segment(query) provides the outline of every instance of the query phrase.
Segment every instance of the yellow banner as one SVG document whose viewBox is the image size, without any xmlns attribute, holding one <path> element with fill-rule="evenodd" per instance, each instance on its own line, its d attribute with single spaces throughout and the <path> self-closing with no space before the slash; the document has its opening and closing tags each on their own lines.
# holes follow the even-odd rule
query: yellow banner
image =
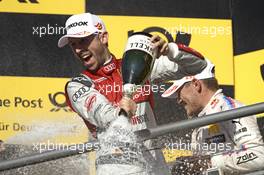
<svg viewBox="0 0 264 175">
<path fill-rule="evenodd" d="M 122 53 L 124 52 L 125 43 L 126 43 L 129 31 L 140 31 L 144 30 L 151 31 L 152 34 L 158 34 L 162 36 L 167 40 L 172 38 L 174 42 L 179 35 L 176 37 L 176 33 L 187 33 L 191 34 L 191 37 L 189 46 L 195 49 L 200 52 L 206 57 L 213 61 L 216 66 L 216 76 L 218 77 L 220 84 L 230 85 L 234 85 L 233 70 L 233 56 L 232 35 L 231 20 L 204 19 L 188 18 L 180 18 L 158 17 L 143 17 L 121 16 L 101 16 L 104 22 L 109 33 L 109 45 L 110 49 L 118 58 L 122 57 Z"/>
<path fill-rule="evenodd" d="M 85 0 L 66 0 L 68 1 L 62 0 L 1 0 L 0 3 L 0 12 L 4 12 L 27 13 L 48 14 L 69 14 L 84 13 L 85 11 Z"/>
<path fill-rule="evenodd" d="M 0 77 L 1 85 L 2 86 L 0 94 L 0 140 L 4 140 L 6 143 L 27 144 L 32 144 L 38 142 L 46 142 L 53 143 L 51 142 L 67 143 L 69 144 L 87 141 L 88 135 L 88 131 L 80 117 L 66 106 L 66 101 L 64 91 L 64 86 L 67 80 L 62 78 L 40 78 L 18 77 Z"/>
<path fill-rule="evenodd" d="M 235 98 L 246 104 L 251 104 L 259 102 L 263 102 L 264 98 L 264 58 L 264 50 L 260 50 L 258 51 L 252 52 L 240 55 L 234 57 L 235 63 Z"/>
</svg>

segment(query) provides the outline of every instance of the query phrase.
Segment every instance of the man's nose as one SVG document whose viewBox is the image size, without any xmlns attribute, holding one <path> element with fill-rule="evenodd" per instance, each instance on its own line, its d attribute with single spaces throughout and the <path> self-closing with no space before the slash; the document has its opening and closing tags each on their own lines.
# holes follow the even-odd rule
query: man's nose
<svg viewBox="0 0 264 175">
<path fill-rule="evenodd" d="M 74 51 L 74 52 L 78 54 L 79 53 L 83 50 L 83 46 L 77 42 L 76 41 L 73 45 L 72 43 L 72 48 Z"/>
</svg>

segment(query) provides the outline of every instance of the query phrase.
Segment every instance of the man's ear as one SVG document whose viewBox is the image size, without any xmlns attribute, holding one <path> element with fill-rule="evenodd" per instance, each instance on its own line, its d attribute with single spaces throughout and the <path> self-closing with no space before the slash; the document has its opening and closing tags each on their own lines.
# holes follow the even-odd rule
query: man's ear
<svg viewBox="0 0 264 175">
<path fill-rule="evenodd" d="M 202 90 L 202 84 L 200 83 L 203 83 L 199 80 L 195 79 L 192 80 L 192 85 L 193 85 L 196 91 L 200 93 Z"/>
<path fill-rule="evenodd" d="M 101 35 L 100 40 L 103 44 L 107 44 L 108 42 L 108 32 L 104 32 L 99 35 Z"/>
</svg>

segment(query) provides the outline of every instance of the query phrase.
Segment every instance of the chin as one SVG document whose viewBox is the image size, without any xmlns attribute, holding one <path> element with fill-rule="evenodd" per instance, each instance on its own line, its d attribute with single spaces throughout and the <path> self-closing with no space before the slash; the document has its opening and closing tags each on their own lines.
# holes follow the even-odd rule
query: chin
<svg viewBox="0 0 264 175">
<path fill-rule="evenodd" d="M 97 66 L 93 66 L 88 68 L 88 67 L 85 68 L 89 71 L 94 72 L 98 70 L 98 67 Z"/>
<path fill-rule="evenodd" d="M 187 116 L 192 118 L 193 114 L 189 113 L 187 113 Z"/>
<path fill-rule="evenodd" d="M 186 110 L 187 116 L 188 116 L 192 117 L 194 114 L 192 111 Z"/>
</svg>

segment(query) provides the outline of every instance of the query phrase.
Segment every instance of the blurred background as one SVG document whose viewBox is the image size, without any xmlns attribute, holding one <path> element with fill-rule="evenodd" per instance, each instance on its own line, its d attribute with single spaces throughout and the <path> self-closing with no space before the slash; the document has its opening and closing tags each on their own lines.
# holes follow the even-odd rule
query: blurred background
<svg viewBox="0 0 264 175">
<path fill-rule="evenodd" d="M 102 1 L 85 0 L 0 0 L 0 49 L 1 53 L 0 62 L 0 138 L 5 144 L 5 150 L 0 153 L 0 161 L 11 159 L 24 155 L 28 155 L 39 151 L 31 149 L 35 143 L 56 143 L 73 144 L 87 141 L 88 131 L 80 118 L 67 107 L 64 91 L 64 85 L 70 78 L 78 74 L 83 68 L 79 62 L 74 57 L 69 47 L 57 48 L 57 40 L 65 33 L 64 24 L 67 18 L 73 14 L 90 12 L 100 16 L 103 20 L 110 35 L 109 42 L 110 49 L 117 58 L 121 58 L 128 36 L 134 31 L 143 31 L 158 34 L 169 42 L 183 43 L 195 49 L 211 60 L 216 66 L 216 76 L 225 93 L 248 105 L 264 101 L 264 16 L 263 8 L 264 2 L 260 0 L 245 1 L 235 0 L 166 0 L 162 1 L 152 0 L 108 0 Z M 0 174 L 90 174 L 94 174 L 95 170 L 94 163 L 94 153 L 90 153 L 2 172 Z M 187 119 L 184 110 L 173 100 L 161 98 L 159 93 L 155 93 L 155 111 L 157 119 L 159 125 Z M 190 130 L 185 130 L 158 138 L 158 144 L 164 147 L 164 152 L 168 164 L 172 164 L 177 157 L 191 154 L 187 151 L 174 151 L 166 150 L 164 144 L 169 143 L 176 143 L 190 140 Z M 262 135 L 264 130 L 264 113 L 258 116 L 258 121 Z"/>
</svg>

